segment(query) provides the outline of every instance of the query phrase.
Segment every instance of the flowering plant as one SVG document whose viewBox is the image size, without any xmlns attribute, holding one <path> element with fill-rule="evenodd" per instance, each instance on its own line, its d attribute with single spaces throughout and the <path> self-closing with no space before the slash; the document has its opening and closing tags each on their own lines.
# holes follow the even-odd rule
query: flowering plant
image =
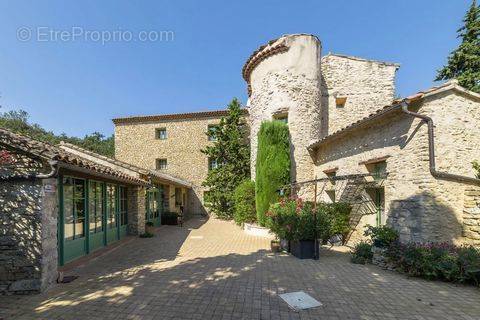
<svg viewBox="0 0 480 320">
<path fill-rule="evenodd" d="M 11 153 L 6 150 L 0 150 L 0 165 L 8 164 L 12 164 L 14 161 L 13 157 L 12 157 Z"/>
<path fill-rule="evenodd" d="M 313 203 L 304 201 L 300 198 L 291 197 L 289 198 L 283 198 L 277 203 L 271 205 L 266 215 L 268 219 L 266 224 L 276 236 L 281 239 L 300 241 L 301 240 L 314 240 L 316 234 L 317 238 L 326 240 L 329 238 L 331 230 L 331 219 L 324 211 L 316 210 Z"/>
</svg>

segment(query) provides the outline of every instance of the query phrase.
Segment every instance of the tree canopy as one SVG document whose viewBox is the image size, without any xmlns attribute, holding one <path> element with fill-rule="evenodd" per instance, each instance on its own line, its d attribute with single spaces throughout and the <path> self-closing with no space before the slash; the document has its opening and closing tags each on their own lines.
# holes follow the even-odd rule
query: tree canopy
<svg viewBox="0 0 480 320">
<path fill-rule="evenodd" d="M 10 111 L 0 113 L 0 127 L 4 128 L 16 133 L 27 136 L 34 139 L 52 144 L 57 144 L 62 141 L 77 145 L 88 150 L 110 157 L 114 157 L 114 136 L 106 137 L 102 134 L 98 132 L 95 132 L 82 138 L 68 136 L 65 134 L 56 135 L 52 132 L 46 130 L 36 123 L 29 123 L 29 114 L 23 110 L 12 110 Z"/>
<path fill-rule="evenodd" d="M 217 217 L 225 219 L 232 219 L 234 212 L 234 192 L 236 187 L 243 181 L 250 178 L 250 150 L 248 138 L 248 128 L 244 119 L 239 101 L 235 97 L 228 106 L 228 115 L 222 119 L 218 125 L 209 128 L 207 134 L 214 141 L 212 145 L 206 147 L 202 152 L 208 156 L 210 163 L 216 164 L 211 166 L 207 177 L 202 185 L 209 188 L 205 201 L 205 204 Z"/>
<path fill-rule="evenodd" d="M 435 81 L 453 79 L 457 79 L 460 85 L 470 90 L 480 93 L 480 8 L 477 4 L 476 0 L 473 1 L 463 20 L 464 24 L 461 28 L 457 30 L 458 36 L 462 41 L 458 48 L 451 53 L 448 58 L 447 65 L 438 71 Z"/>
</svg>

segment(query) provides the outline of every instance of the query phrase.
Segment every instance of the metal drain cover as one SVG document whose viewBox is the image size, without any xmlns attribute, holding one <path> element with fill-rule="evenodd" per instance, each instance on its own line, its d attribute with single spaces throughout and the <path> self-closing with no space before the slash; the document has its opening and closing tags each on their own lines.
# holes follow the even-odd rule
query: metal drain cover
<svg viewBox="0 0 480 320">
<path fill-rule="evenodd" d="M 300 292 L 294 292 L 282 294 L 279 295 L 291 308 L 297 311 L 316 307 L 322 306 L 322 303 L 321 303 L 309 295 L 302 291 L 298 291 Z"/>
</svg>

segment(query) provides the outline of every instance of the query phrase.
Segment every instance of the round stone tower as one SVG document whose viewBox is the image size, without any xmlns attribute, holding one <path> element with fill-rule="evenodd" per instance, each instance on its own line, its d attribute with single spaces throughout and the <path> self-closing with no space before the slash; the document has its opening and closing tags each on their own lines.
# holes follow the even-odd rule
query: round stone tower
<svg viewBox="0 0 480 320">
<path fill-rule="evenodd" d="M 291 137 L 292 181 L 300 182 L 313 179 L 314 164 L 307 147 L 313 139 L 319 137 L 321 125 L 321 44 L 318 38 L 312 35 L 300 34 L 282 36 L 278 39 L 270 41 L 267 45 L 262 46 L 250 56 L 243 69 L 243 76 L 248 86 L 249 100 L 248 105 L 251 130 L 251 165 L 252 179 L 255 179 L 255 168 L 257 148 L 257 135 L 262 121 L 277 119 L 287 121 Z"/>
</svg>

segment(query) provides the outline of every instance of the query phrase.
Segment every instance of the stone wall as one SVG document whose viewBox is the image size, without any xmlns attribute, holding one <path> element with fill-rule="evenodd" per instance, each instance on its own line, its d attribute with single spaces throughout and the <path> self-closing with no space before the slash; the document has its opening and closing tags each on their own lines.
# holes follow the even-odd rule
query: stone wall
<svg viewBox="0 0 480 320">
<path fill-rule="evenodd" d="M 257 147 L 258 146 L 257 137 L 262 121 L 271 120 L 278 114 L 288 114 L 288 123 L 290 132 L 292 161 L 292 181 L 302 181 L 311 179 L 313 172 L 313 164 L 307 148 L 311 140 L 319 136 L 320 132 L 320 61 L 321 47 L 320 42 L 316 37 L 309 35 L 292 35 L 282 37 L 269 46 L 273 47 L 283 45 L 287 46 L 288 50 L 271 56 L 260 62 L 253 70 L 250 75 L 251 96 L 249 102 L 249 117 L 251 128 L 251 165 L 252 179 L 255 179 L 255 171 Z M 263 51 L 269 50 L 268 45 Z"/>
<path fill-rule="evenodd" d="M 127 195 L 128 217 L 128 233 L 132 235 L 139 235 L 145 233 L 145 214 L 146 210 L 145 206 L 146 200 L 146 191 L 145 187 L 139 186 L 129 186 L 127 189 Z"/>
<path fill-rule="evenodd" d="M 316 152 L 316 176 L 325 177 L 324 170 L 338 167 L 337 175 L 368 173 L 368 168 L 359 162 L 386 156 L 391 156 L 386 160 L 389 176 L 383 183 L 385 195 L 385 208 L 382 218 L 382 223 L 390 224 L 400 231 L 402 241 L 445 241 L 459 244 L 471 241 L 463 235 L 464 220 L 464 196 L 467 185 L 457 182 L 435 179 L 429 172 L 427 125 L 399 112 L 390 115 L 351 132 L 344 136 L 323 145 Z M 480 158 L 480 150 L 477 146 L 480 133 L 480 121 L 478 113 L 479 102 L 451 90 L 428 97 L 417 107 L 418 112 L 433 117 L 436 126 L 435 130 L 438 170 L 474 177 L 470 161 Z M 357 241 L 362 238 L 363 230 L 366 224 L 375 225 L 375 217 L 369 214 L 361 219 L 351 241 Z"/>
<path fill-rule="evenodd" d="M 322 136 L 330 134 L 374 112 L 385 105 L 389 105 L 394 100 L 395 92 L 395 73 L 399 66 L 397 64 L 375 61 L 355 57 L 332 54 L 328 54 L 322 58 L 321 68 L 322 72 Z M 347 98 L 345 105 L 341 108 L 336 105 L 336 97 L 343 97 Z"/>
<path fill-rule="evenodd" d="M 192 215 L 206 212 L 203 206 L 203 196 L 206 189 L 201 186 L 208 173 L 208 157 L 200 151 L 211 143 L 206 134 L 209 125 L 220 123 L 220 117 L 214 118 L 208 118 L 160 121 L 147 121 L 115 124 L 115 157 L 120 160 L 146 169 L 156 169 L 156 159 L 166 158 L 168 163 L 167 169 L 162 171 L 190 182 L 195 186 L 189 191 L 187 207 Z M 155 132 L 156 128 L 167 128 L 167 140 L 156 139 Z M 172 211 L 176 211 L 174 200 L 170 207 Z"/>
<path fill-rule="evenodd" d="M 1 210 L 0 219 L 0 294 L 20 294 L 35 293 L 45 290 L 57 280 L 57 227 L 58 207 L 57 180 L 53 179 L 26 181 L 0 181 L 0 206 Z M 42 167 L 40 162 L 32 160 L 31 164 L 38 168 Z"/>
</svg>

